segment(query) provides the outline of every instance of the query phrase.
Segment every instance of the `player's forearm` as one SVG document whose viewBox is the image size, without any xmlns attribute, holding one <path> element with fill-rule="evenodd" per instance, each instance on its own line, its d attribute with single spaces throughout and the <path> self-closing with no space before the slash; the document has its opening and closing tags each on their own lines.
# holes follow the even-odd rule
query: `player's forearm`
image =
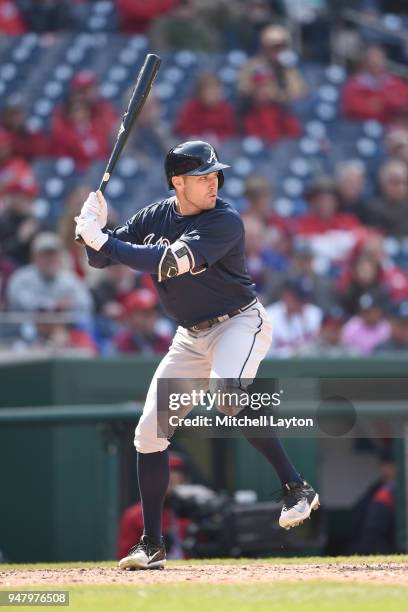
<svg viewBox="0 0 408 612">
<path fill-rule="evenodd" d="M 96 268 L 101 269 L 113 264 L 114 262 L 109 259 L 102 251 L 97 251 L 86 245 L 85 244 L 88 260 L 89 266 Z"/>
<path fill-rule="evenodd" d="M 152 274 L 157 274 L 160 261 L 165 251 L 165 247 L 153 245 L 137 245 L 121 241 L 113 237 L 109 237 L 107 241 L 96 255 L 104 258 L 110 263 L 120 263 L 128 266 L 135 270 Z"/>
</svg>

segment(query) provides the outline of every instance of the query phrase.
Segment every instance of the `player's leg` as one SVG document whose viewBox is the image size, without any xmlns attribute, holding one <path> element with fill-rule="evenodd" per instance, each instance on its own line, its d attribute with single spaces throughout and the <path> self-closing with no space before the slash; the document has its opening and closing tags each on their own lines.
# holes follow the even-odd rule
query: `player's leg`
<svg viewBox="0 0 408 612">
<path fill-rule="evenodd" d="M 207 358 L 202 356 L 196 348 L 194 339 L 183 329 L 179 328 L 168 353 L 160 363 L 151 382 L 145 403 L 143 413 L 136 428 L 134 442 L 137 452 L 137 465 L 138 479 L 144 522 L 144 533 L 140 543 L 130 550 L 128 555 L 119 562 L 120 569 L 142 569 L 163 567 L 165 563 L 165 551 L 162 539 L 161 527 L 163 506 L 169 482 L 169 462 L 167 449 L 169 442 L 161 428 L 158 429 L 157 410 L 157 379 L 184 378 L 187 374 L 192 378 L 200 378 L 204 375 L 208 379 L 210 368 L 210 364 Z M 183 413 L 178 416 L 185 416 L 191 408 L 185 407 Z"/>
<path fill-rule="evenodd" d="M 218 333 L 215 337 L 212 355 L 213 360 L 211 378 L 228 379 L 235 379 L 238 384 L 252 381 L 255 377 L 260 363 L 265 356 L 270 346 L 272 330 L 266 312 L 262 306 L 258 303 L 243 313 L 218 326 Z M 304 481 L 295 468 L 287 454 L 273 427 L 268 427 L 264 437 L 252 436 L 250 428 L 242 428 L 243 433 L 247 439 L 267 460 L 274 468 L 282 484 L 284 503 L 280 520 L 280 525 L 285 528 L 296 526 L 309 516 L 312 510 L 318 507 L 319 499 L 314 490 Z M 260 416 L 260 410 L 254 415 L 252 408 L 246 407 L 238 414 L 251 418 Z"/>
</svg>

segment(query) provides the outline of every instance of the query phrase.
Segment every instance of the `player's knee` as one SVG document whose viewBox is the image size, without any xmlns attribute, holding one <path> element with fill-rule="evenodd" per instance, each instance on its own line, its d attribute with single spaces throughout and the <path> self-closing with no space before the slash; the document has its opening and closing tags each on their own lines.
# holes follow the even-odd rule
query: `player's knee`
<svg viewBox="0 0 408 612">
<path fill-rule="evenodd" d="M 216 394 L 216 407 L 220 413 L 230 416 L 236 416 L 240 411 L 246 407 L 245 399 L 248 395 L 246 390 L 243 389 L 239 379 L 221 379 L 213 379 L 210 384 L 211 392 Z"/>
<path fill-rule="evenodd" d="M 152 453 L 166 450 L 170 443 L 167 439 L 144 439 L 136 435 L 135 436 L 134 441 L 134 445 L 137 451 L 141 453 Z"/>
</svg>

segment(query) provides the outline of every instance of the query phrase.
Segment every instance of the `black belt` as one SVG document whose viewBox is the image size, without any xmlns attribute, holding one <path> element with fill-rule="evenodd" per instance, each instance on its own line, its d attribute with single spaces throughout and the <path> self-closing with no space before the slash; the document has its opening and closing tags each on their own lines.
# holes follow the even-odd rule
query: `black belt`
<svg viewBox="0 0 408 612">
<path fill-rule="evenodd" d="M 188 331 L 195 332 L 201 331 L 209 329 L 216 324 L 232 318 L 240 313 L 245 311 L 252 306 L 258 301 L 256 297 L 252 302 L 244 307 L 235 310 L 227 314 L 209 319 L 187 328 Z"/>
</svg>

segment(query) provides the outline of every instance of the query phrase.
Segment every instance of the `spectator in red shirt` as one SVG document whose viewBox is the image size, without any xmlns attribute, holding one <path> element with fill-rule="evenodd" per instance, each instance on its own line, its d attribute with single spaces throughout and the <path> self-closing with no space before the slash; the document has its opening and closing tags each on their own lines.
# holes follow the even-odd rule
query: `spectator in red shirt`
<svg viewBox="0 0 408 612">
<path fill-rule="evenodd" d="M 94 161 L 106 159 L 110 150 L 110 143 L 109 139 L 110 133 L 94 115 L 90 106 L 85 100 L 75 95 L 71 95 L 65 105 L 61 114 L 54 118 L 52 129 L 52 149 L 55 155 L 69 157 L 74 160 L 79 170 L 84 170 Z"/>
<path fill-rule="evenodd" d="M 170 451 L 169 456 L 170 480 L 164 505 L 162 519 L 162 527 L 167 550 L 167 557 L 171 559 L 183 558 L 185 556 L 181 546 L 186 537 L 187 533 L 187 528 L 190 523 L 190 519 L 178 517 L 173 510 L 170 503 L 170 496 L 176 487 L 188 483 L 188 476 L 186 470 L 186 465 L 184 459 L 176 453 Z M 117 547 L 117 558 L 120 559 L 127 555 L 130 548 L 138 542 L 143 534 L 143 517 L 141 503 L 139 502 L 124 510 L 120 520 Z"/>
<path fill-rule="evenodd" d="M 13 156 L 12 147 L 12 140 L 8 132 L 0 128 L 0 196 L 6 194 L 12 186 L 17 184 L 32 185 L 36 185 L 35 178 L 29 165 L 24 159 Z M 1 201 L 0 203 L 0 209 L 2 208 Z"/>
<path fill-rule="evenodd" d="M 225 100 L 222 85 L 220 81 L 215 74 L 208 72 L 200 74 L 196 84 L 195 93 L 193 97 L 185 101 L 176 120 L 175 132 L 183 138 L 196 137 L 201 137 L 205 139 L 214 140 L 214 137 L 221 140 L 234 136 L 237 132 L 233 106 Z"/>
<path fill-rule="evenodd" d="M 19 35 L 24 34 L 27 30 L 25 23 L 14 1 L 12 0 L 0 0 L 0 32 L 7 35 Z"/>
<path fill-rule="evenodd" d="M 355 215 L 339 211 L 339 200 L 335 184 L 330 177 L 321 176 L 308 188 L 305 194 L 310 206 L 310 211 L 296 221 L 294 229 L 296 235 L 303 236 L 310 244 L 315 255 L 320 255 L 332 261 L 337 261 L 345 258 L 353 247 L 357 239 L 361 224 Z"/>
<path fill-rule="evenodd" d="M 113 340 L 113 344 L 116 350 L 121 353 L 160 354 L 167 352 L 170 344 L 170 337 L 162 333 L 158 329 L 158 320 L 159 318 L 157 310 L 158 300 L 156 294 L 147 289 L 137 289 L 132 292 L 124 299 L 123 304 L 125 315 L 125 328 L 116 335 Z"/>
<path fill-rule="evenodd" d="M 147 2 L 144 0 L 116 0 L 116 6 L 119 18 L 119 24 L 121 32 L 125 34 L 138 33 L 145 33 L 148 29 L 153 20 L 169 12 L 177 5 L 178 0 L 150 0 Z"/>
<path fill-rule="evenodd" d="M 270 82 L 274 77 L 268 73 L 254 73 L 252 77 L 253 88 L 248 103 L 248 108 L 243 117 L 243 130 L 246 135 L 256 136 L 270 143 L 286 138 L 297 138 L 301 132 L 301 127 L 299 122 L 295 116 L 290 112 L 284 103 L 275 102 L 270 100 Z"/>
<path fill-rule="evenodd" d="M 56 108 L 52 120 L 53 154 L 71 156 L 83 170 L 88 164 L 97 159 L 103 159 L 109 154 L 111 137 L 117 126 L 118 116 L 116 108 L 108 101 L 100 97 L 96 75 L 90 70 L 81 70 L 72 78 L 70 91 L 67 101 Z"/>
<path fill-rule="evenodd" d="M 401 79 L 391 74 L 387 69 L 387 59 L 384 51 L 380 45 L 371 45 L 363 52 L 360 70 L 346 82 L 343 90 L 342 101 L 343 112 L 346 118 L 353 120 L 359 120 L 374 119 L 382 123 L 388 123 L 400 109 L 408 103 L 408 85 Z"/>
<path fill-rule="evenodd" d="M 49 137 L 45 132 L 39 131 L 32 131 L 27 128 L 25 118 L 25 110 L 21 96 L 17 94 L 10 97 L 7 101 L 1 112 L 0 119 L 0 123 L 10 136 L 13 155 L 29 160 L 35 157 L 44 156 L 50 154 L 50 141 Z"/>
</svg>

